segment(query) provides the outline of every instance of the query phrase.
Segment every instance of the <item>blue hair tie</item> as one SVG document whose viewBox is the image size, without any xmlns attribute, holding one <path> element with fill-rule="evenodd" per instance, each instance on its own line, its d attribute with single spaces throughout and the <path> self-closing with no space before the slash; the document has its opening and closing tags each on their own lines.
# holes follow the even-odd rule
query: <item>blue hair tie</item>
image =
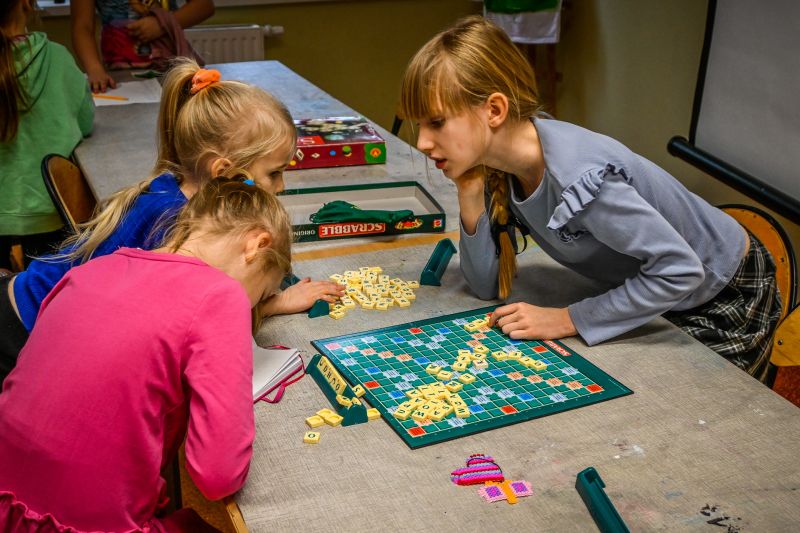
<svg viewBox="0 0 800 533">
<path fill-rule="evenodd" d="M 255 182 L 251 179 L 245 179 L 243 182 L 243 183 L 251 186 L 255 186 Z"/>
</svg>

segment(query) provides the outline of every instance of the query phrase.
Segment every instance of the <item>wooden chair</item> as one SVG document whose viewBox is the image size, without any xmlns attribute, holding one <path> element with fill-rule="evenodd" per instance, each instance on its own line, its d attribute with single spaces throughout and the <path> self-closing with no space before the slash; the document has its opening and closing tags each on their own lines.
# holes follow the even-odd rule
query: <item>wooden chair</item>
<svg viewBox="0 0 800 533">
<path fill-rule="evenodd" d="M 78 225 L 87 221 L 91 218 L 97 205 L 97 201 L 82 171 L 72 161 L 57 154 L 49 154 L 43 159 L 41 169 L 45 185 L 68 231 L 76 234 Z"/>
<path fill-rule="evenodd" d="M 800 311 L 796 310 L 795 303 L 797 286 L 795 258 L 791 242 L 780 224 L 769 214 L 755 207 L 744 205 L 724 205 L 719 208 L 735 219 L 751 233 L 757 237 L 769 251 L 775 260 L 777 284 L 782 300 L 782 308 L 780 321 L 775 333 L 770 358 L 770 370 L 766 384 L 772 386 L 777 382 L 783 381 L 779 375 L 785 370 L 800 377 L 800 352 L 797 348 L 800 344 Z M 787 396 L 778 390 L 782 395 Z"/>
</svg>

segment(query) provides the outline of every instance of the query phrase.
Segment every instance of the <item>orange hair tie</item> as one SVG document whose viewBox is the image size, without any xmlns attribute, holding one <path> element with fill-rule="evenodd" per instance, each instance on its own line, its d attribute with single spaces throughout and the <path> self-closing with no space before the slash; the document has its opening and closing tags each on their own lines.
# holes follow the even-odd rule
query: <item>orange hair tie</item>
<svg viewBox="0 0 800 533">
<path fill-rule="evenodd" d="M 221 75 L 219 71 L 214 69 L 199 69 L 192 78 L 192 85 L 190 91 L 191 94 L 195 94 L 201 90 L 211 85 L 220 81 Z"/>
</svg>

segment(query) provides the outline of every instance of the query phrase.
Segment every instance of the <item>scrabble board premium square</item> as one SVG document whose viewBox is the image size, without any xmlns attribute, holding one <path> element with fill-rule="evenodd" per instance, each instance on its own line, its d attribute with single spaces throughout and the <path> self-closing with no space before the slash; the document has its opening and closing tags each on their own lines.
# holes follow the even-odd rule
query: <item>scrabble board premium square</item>
<svg viewBox="0 0 800 533">
<path fill-rule="evenodd" d="M 558 341 L 514 341 L 497 329 L 483 324 L 494 307 L 487 307 L 379 329 L 312 341 L 312 345 L 323 355 L 327 357 L 352 385 L 361 385 L 366 392 L 366 400 L 376 409 L 411 449 L 585 406 L 633 393 L 628 388 Z"/>
</svg>

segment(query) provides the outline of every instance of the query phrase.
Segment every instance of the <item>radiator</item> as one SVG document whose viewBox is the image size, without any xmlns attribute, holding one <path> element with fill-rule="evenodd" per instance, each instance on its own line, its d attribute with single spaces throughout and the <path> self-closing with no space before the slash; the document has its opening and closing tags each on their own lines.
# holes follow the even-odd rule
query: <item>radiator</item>
<svg viewBox="0 0 800 533">
<path fill-rule="evenodd" d="M 184 30 L 186 38 L 207 63 L 219 63 L 264 60 L 264 36 L 284 33 L 281 26 L 261 26 L 254 24 L 237 24 L 235 25 L 214 25 L 198 26 Z"/>
</svg>

